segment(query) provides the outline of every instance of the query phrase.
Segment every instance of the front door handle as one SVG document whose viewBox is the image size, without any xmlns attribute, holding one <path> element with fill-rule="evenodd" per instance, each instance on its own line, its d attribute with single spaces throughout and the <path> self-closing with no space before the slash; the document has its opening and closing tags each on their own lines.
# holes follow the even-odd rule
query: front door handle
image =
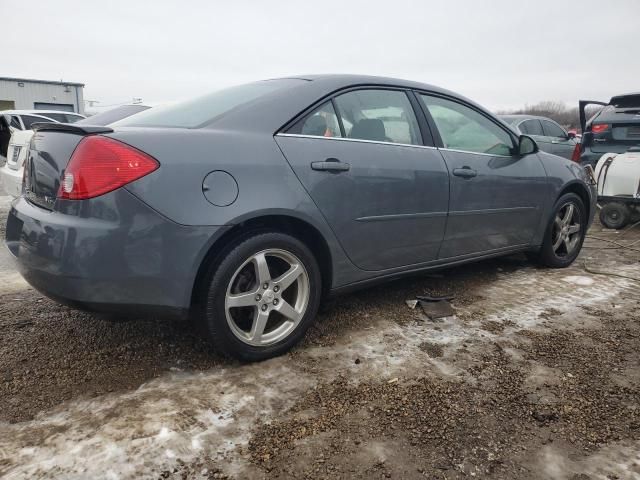
<svg viewBox="0 0 640 480">
<path fill-rule="evenodd" d="M 311 163 L 311 169 L 318 171 L 332 171 L 337 172 L 348 171 L 350 168 L 350 164 L 342 162 L 335 158 L 329 158 L 325 161 L 319 161 Z"/>
<path fill-rule="evenodd" d="M 477 176 L 477 171 L 467 166 L 465 166 L 461 168 L 457 168 L 453 170 L 453 175 L 458 176 L 464 178 L 471 178 Z"/>
</svg>

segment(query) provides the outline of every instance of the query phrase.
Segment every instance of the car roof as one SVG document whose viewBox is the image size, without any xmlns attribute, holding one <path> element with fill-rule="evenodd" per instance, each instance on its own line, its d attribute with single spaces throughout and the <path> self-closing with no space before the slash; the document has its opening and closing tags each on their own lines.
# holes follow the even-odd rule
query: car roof
<svg viewBox="0 0 640 480">
<path fill-rule="evenodd" d="M 388 77 L 347 74 L 315 74 L 311 75 L 301 75 L 270 79 L 265 81 L 292 80 L 301 80 L 296 84 L 273 91 L 248 104 L 228 112 L 213 124 L 210 128 L 236 128 L 244 130 L 260 130 L 264 131 L 278 129 L 282 127 L 317 102 L 336 93 L 341 90 L 353 87 L 366 86 L 394 87 L 421 90 L 453 97 L 464 101 L 478 109 L 492 115 L 488 110 L 461 95 L 430 84 Z"/>
<path fill-rule="evenodd" d="M 453 95 L 457 97 L 464 98 L 458 94 L 430 84 L 391 77 L 351 74 L 314 74 L 308 75 L 285 77 L 281 79 L 291 78 L 328 85 L 334 85 L 338 88 L 361 85 L 371 85 L 392 86 L 422 90 L 426 90 L 440 93 Z"/>
<path fill-rule="evenodd" d="M 519 119 L 523 120 L 532 119 L 544 120 L 555 121 L 548 117 L 532 115 L 524 114 L 509 114 L 503 115 L 501 114 L 497 116 L 502 119 Z"/>
</svg>

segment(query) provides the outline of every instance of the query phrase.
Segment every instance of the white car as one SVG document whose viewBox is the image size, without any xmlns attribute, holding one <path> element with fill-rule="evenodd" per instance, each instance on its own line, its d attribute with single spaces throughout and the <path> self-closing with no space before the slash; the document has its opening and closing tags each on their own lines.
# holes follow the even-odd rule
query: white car
<svg viewBox="0 0 640 480">
<path fill-rule="evenodd" d="M 30 130 L 32 122 L 33 123 L 52 120 L 61 123 L 72 123 L 87 118 L 83 115 L 72 112 L 47 110 L 6 110 L 4 111 L 0 111 L 0 114 L 11 116 L 10 126 L 16 130 Z"/>
<path fill-rule="evenodd" d="M 29 143 L 34 132 L 31 128 L 32 124 L 37 122 L 60 123 L 72 123 L 84 119 L 84 116 L 73 112 L 44 110 L 9 110 L 0 112 L 9 120 L 11 135 L 7 149 L 6 159 L 0 161 L 3 165 L 0 169 L 0 176 L 5 192 L 14 198 L 21 194 L 22 185 L 23 165 Z M 0 148 L 0 152 L 4 152 L 4 148 Z"/>
</svg>

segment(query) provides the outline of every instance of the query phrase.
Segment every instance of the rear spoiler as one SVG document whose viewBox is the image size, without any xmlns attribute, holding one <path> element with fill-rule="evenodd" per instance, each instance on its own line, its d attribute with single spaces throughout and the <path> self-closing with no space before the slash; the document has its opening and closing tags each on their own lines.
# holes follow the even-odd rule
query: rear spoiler
<svg viewBox="0 0 640 480">
<path fill-rule="evenodd" d="M 586 106 L 592 104 L 604 106 L 608 105 L 608 103 L 597 101 L 591 101 L 579 100 L 579 108 L 580 124 L 582 133 L 584 134 L 586 127 Z"/>
<path fill-rule="evenodd" d="M 35 131 L 61 131 L 75 134 L 84 135 L 106 133 L 112 133 L 114 129 L 104 126 L 80 125 L 65 123 L 36 122 L 32 124 L 32 129 Z"/>
</svg>

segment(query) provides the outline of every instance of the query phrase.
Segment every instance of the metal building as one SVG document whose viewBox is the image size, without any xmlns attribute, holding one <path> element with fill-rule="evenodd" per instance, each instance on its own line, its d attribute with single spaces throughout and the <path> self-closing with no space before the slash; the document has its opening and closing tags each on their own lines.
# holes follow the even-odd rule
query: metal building
<svg viewBox="0 0 640 480">
<path fill-rule="evenodd" d="M 25 109 L 29 110 L 34 109 L 61 110 L 84 114 L 83 92 L 84 84 L 80 83 L 60 81 L 50 81 L 18 78 L 0 77 L 0 110 L 16 109 L 20 110 Z"/>
</svg>

